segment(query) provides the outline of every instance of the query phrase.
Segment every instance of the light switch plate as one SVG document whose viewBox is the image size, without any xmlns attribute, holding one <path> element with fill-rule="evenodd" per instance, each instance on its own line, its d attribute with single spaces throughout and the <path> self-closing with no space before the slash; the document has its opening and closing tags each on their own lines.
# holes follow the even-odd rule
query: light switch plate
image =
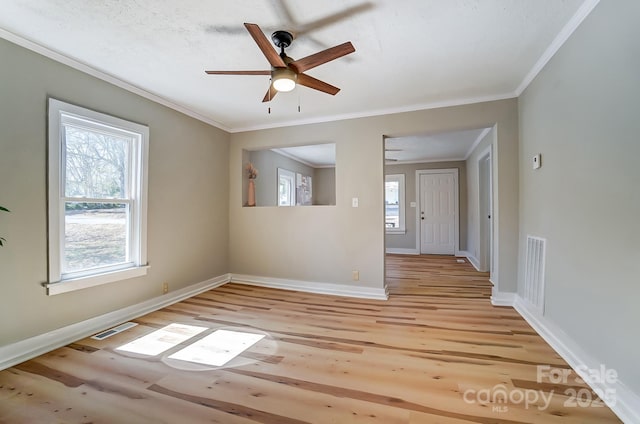
<svg viewBox="0 0 640 424">
<path fill-rule="evenodd" d="M 359 199 L 357 197 L 353 197 L 355 198 L 352 198 L 352 207 L 357 208 L 359 205 Z"/>
<path fill-rule="evenodd" d="M 533 156 L 532 163 L 533 169 L 539 169 L 541 166 L 541 154 L 537 154 Z"/>
</svg>

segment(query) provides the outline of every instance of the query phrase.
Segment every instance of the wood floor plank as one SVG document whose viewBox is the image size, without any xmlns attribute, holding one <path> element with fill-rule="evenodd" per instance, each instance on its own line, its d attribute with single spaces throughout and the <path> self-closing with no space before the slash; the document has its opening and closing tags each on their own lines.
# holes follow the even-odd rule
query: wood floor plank
<svg viewBox="0 0 640 424">
<path fill-rule="evenodd" d="M 562 385 L 536 379 L 538 364 L 569 371 L 569 367 L 512 308 L 491 306 L 491 284 L 486 273 L 477 273 L 468 262 L 458 263 L 455 257 L 389 255 L 386 261 L 387 283 L 390 294 L 389 301 L 359 299 L 270 289 L 233 283 L 201 294 L 134 320 L 139 325 L 104 340 L 87 338 L 0 372 L 0 423 L 221 423 L 228 424 L 283 423 L 451 424 L 478 423 L 618 423 L 617 417 L 579 379 Z M 243 328 L 268 333 L 268 344 L 259 342 L 241 356 L 240 365 L 232 367 L 198 366 L 199 371 L 171 367 L 164 354 L 153 357 L 125 354 L 116 348 L 173 322 L 216 329 Z M 545 395 L 528 404 L 516 398 L 482 400 L 478 392 L 497 393 L 501 387 L 508 394 Z M 568 402 L 567 389 L 586 390 L 595 400 L 590 406 L 574 407 Z M 174 349 L 189 345 L 197 336 Z"/>
</svg>

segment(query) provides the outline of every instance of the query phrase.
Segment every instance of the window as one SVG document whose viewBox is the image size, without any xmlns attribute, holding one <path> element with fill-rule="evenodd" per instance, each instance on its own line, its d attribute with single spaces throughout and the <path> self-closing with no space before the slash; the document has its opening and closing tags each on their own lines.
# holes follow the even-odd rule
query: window
<svg viewBox="0 0 640 424">
<path fill-rule="evenodd" d="M 48 294 L 57 294 L 146 274 L 146 220 L 148 127 L 55 100 L 49 99 L 48 159 L 49 163 L 49 273 Z"/>
<path fill-rule="evenodd" d="M 296 203 L 295 195 L 296 187 L 295 183 L 296 179 L 295 173 L 286 169 L 278 168 L 278 206 L 294 206 Z"/>
<path fill-rule="evenodd" d="M 313 195 L 312 184 L 312 176 L 303 175 L 297 172 L 296 177 L 296 205 L 312 205 L 313 203 L 312 199 Z"/>
<path fill-rule="evenodd" d="M 405 174 L 385 175 L 385 222 L 386 232 L 389 234 L 399 233 L 404 234 L 406 230 L 405 227 Z"/>
</svg>

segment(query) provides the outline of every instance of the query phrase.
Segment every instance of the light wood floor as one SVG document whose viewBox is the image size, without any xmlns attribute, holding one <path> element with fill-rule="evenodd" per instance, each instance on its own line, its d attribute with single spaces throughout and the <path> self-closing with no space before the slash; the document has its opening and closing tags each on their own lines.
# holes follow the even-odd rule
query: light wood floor
<svg viewBox="0 0 640 424">
<path fill-rule="evenodd" d="M 476 272 L 468 263 L 460 264 L 452 257 L 389 256 L 386 264 L 391 295 L 388 302 L 318 295 L 229 284 L 135 320 L 141 325 L 102 341 L 86 339 L 0 372 L 0 423 L 223 423 L 227 424 L 360 423 L 402 424 L 429 423 L 592 423 L 619 422 L 612 412 L 596 400 L 588 407 L 572 407 L 565 390 L 580 391 L 587 386 L 575 382 L 575 373 L 567 385 L 536 381 L 536 365 L 548 365 L 558 370 L 569 367 L 511 308 L 492 307 L 489 301 L 490 287 L 486 274 Z M 278 349 L 269 355 L 249 354 L 255 362 L 240 367 L 194 372 L 172 368 L 159 361 L 130 358 L 113 351 L 118 345 L 175 321 L 210 326 L 247 326 L 270 333 Z M 536 395 L 552 396 L 547 409 L 543 401 L 527 406 L 521 397 Z M 501 393 L 510 399 L 505 403 L 486 403 L 488 395 Z"/>
</svg>

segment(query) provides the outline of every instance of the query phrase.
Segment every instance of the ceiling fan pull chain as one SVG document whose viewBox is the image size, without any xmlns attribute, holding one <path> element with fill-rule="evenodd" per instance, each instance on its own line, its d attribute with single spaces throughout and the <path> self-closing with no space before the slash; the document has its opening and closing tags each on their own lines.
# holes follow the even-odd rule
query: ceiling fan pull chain
<svg viewBox="0 0 640 424">
<path fill-rule="evenodd" d="M 299 88 L 297 88 L 298 100 L 298 110 L 299 114 L 301 112 L 300 101 L 300 92 Z"/>
<path fill-rule="evenodd" d="M 268 114 L 271 114 L 271 108 L 270 104 L 271 100 L 271 93 L 272 81 L 272 77 L 270 77 L 269 82 L 270 80 L 268 91 L 269 101 Z"/>
</svg>

